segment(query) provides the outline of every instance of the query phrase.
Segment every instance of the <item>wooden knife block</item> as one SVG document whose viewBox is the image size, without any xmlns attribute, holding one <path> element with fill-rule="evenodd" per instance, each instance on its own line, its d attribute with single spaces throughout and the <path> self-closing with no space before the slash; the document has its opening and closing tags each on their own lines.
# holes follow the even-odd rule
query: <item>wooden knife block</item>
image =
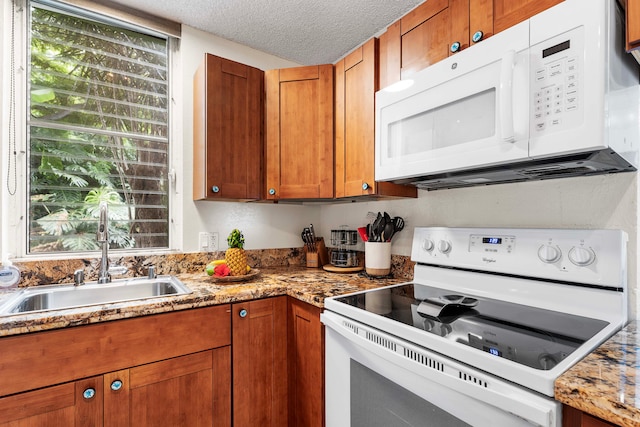
<svg viewBox="0 0 640 427">
<path fill-rule="evenodd" d="M 305 245 L 304 248 L 306 259 L 306 264 L 307 268 L 321 268 L 325 265 L 329 263 L 328 251 L 325 245 L 323 237 L 316 237 L 316 247 L 317 251 L 310 251 Z"/>
</svg>

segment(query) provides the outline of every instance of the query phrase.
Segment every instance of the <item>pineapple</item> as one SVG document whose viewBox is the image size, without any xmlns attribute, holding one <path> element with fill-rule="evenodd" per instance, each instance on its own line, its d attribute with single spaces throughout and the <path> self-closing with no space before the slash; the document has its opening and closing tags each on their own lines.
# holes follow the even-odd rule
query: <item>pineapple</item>
<svg viewBox="0 0 640 427">
<path fill-rule="evenodd" d="M 241 231 L 237 229 L 234 229 L 227 238 L 228 248 L 225 254 L 226 263 L 230 270 L 232 276 L 239 276 L 247 274 L 247 265 L 246 254 L 243 248 L 244 244 L 244 237 Z"/>
</svg>

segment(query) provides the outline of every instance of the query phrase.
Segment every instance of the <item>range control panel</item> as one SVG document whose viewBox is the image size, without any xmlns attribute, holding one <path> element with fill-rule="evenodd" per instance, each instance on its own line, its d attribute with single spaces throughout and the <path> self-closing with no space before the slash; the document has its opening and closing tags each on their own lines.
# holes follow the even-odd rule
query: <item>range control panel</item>
<svg viewBox="0 0 640 427">
<path fill-rule="evenodd" d="M 418 263 L 487 271 L 522 276 L 614 287 L 626 280 L 627 252 L 627 234 L 621 230 L 534 229 L 466 228 L 419 227 L 414 230 L 412 250 L 412 260 Z"/>
</svg>

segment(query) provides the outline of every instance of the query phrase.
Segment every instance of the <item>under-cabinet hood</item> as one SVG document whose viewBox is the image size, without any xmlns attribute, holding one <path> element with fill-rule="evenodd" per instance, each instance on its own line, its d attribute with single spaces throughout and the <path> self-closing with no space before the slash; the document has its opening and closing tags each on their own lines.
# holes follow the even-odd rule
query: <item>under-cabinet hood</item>
<svg viewBox="0 0 640 427">
<path fill-rule="evenodd" d="M 624 20 L 615 0 L 568 0 L 561 3 L 484 41 L 427 68 L 402 81 L 404 88 L 390 87 L 376 92 L 376 180 L 412 185 L 429 190 L 633 171 L 637 170 L 640 139 L 640 92 L 638 64 L 624 50 Z"/>
<path fill-rule="evenodd" d="M 393 181 L 400 184 L 409 184 L 425 190 L 434 190 L 496 184 L 581 176 L 634 171 L 637 170 L 634 166 L 612 150 L 607 149 L 599 151 L 582 153 L 566 156 L 512 163 L 496 166 L 429 175 L 398 180 Z"/>
</svg>

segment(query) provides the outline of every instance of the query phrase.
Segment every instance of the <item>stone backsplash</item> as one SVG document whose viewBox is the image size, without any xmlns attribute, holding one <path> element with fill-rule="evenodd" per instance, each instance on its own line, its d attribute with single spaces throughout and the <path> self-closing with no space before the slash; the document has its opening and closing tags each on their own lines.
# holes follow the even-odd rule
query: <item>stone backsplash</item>
<svg viewBox="0 0 640 427">
<path fill-rule="evenodd" d="M 132 277 L 147 276 L 149 266 L 155 266 L 157 275 L 169 275 L 204 272 L 206 264 L 212 260 L 224 258 L 224 251 L 210 252 L 182 253 L 161 255 L 110 257 L 110 266 L 126 266 L 128 270 L 124 277 Z M 84 270 L 86 282 L 96 281 L 100 263 L 100 258 L 86 259 L 45 260 L 13 262 L 21 271 L 20 287 L 66 283 L 72 283 L 74 272 L 79 269 Z M 248 264 L 254 268 L 262 268 L 306 265 L 304 248 L 293 248 L 291 249 L 277 249 L 247 250 Z M 414 264 L 407 256 L 392 255 L 391 270 L 391 276 L 412 281 Z"/>
</svg>

